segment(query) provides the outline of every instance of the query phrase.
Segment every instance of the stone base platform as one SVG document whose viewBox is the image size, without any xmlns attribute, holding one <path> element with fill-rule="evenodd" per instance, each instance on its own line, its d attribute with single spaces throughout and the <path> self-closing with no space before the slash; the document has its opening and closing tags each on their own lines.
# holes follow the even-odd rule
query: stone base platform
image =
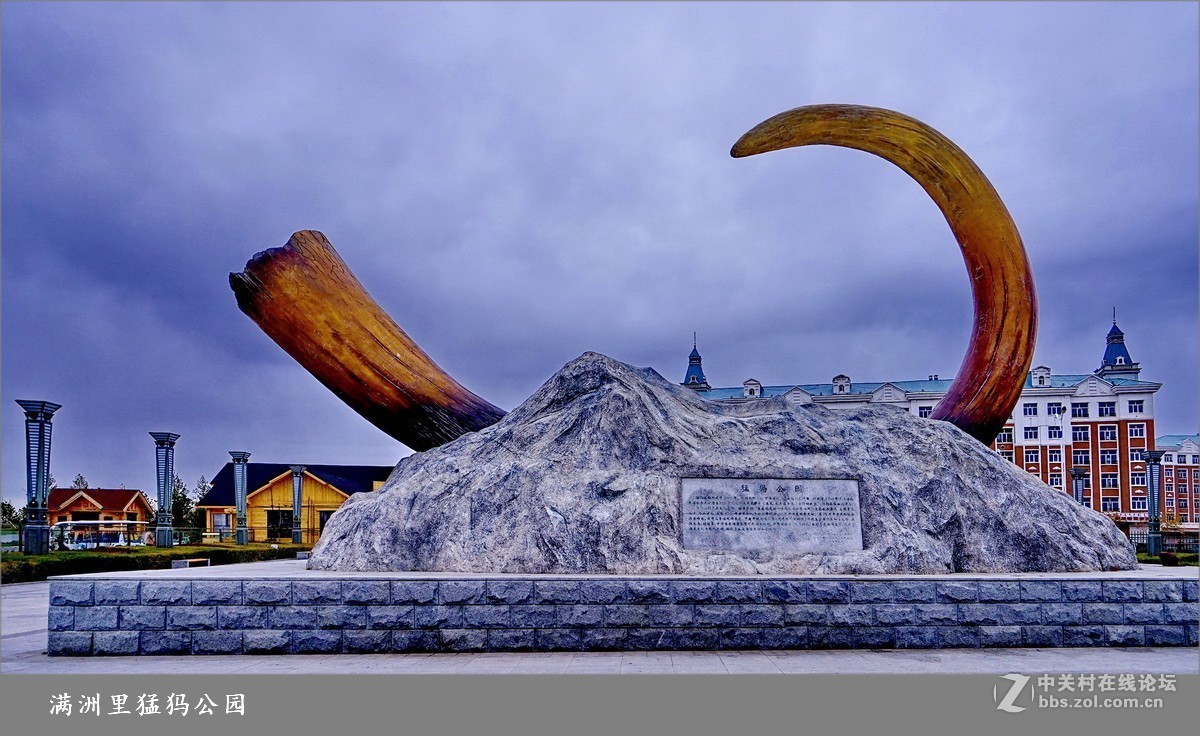
<svg viewBox="0 0 1200 736">
<path fill-rule="evenodd" d="M 450 573 L 349 573 L 305 570 L 305 562 L 291 560 L 201 568 L 79 575 L 50 578 L 49 655 L 126 655 L 530 651 L 1009 647 L 1198 646 L 1198 568 L 1142 566 L 1136 571 L 1099 573 L 710 577 L 678 576 L 554 576 Z"/>
</svg>

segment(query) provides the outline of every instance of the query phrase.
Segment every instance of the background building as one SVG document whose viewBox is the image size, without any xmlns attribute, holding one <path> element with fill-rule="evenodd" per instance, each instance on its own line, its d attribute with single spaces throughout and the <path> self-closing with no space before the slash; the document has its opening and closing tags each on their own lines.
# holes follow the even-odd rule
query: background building
<svg viewBox="0 0 1200 736">
<path fill-rule="evenodd" d="M 1166 435 L 1158 437 L 1156 441 L 1157 449 L 1164 451 L 1162 472 L 1164 505 L 1163 520 L 1173 519 L 1184 528 L 1199 528 L 1196 522 L 1200 520 L 1196 509 L 1198 485 L 1200 478 L 1200 434 L 1186 435 Z"/>
<path fill-rule="evenodd" d="M 301 524 L 304 544 L 315 543 L 329 518 L 352 493 L 377 490 L 392 472 L 392 466 L 307 465 L 302 477 Z M 293 494 L 291 465 L 287 464 L 250 462 L 246 464 L 247 484 L 247 523 L 250 541 L 291 540 L 293 521 Z M 235 501 L 233 463 L 229 462 L 213 477 L 209 491 L 197 502 L 197 507 L 205 510 L 206 532 L 231 537 L 234 530 Z"/>
<path fill-rule="evenodd" d="M 48 495 L 48 519 L 50 524 L 69 521 L 117 521 L 148 522 L 152 520 L 153 510 L 148 498 L 138 489 L 68 488 L 53 488 Z"/>
<path fill-rule="evenodd" d="M 1124 341 L 1124 334 L 1114 322 L 1108 333 L 1100 367 L 1088 374 L 1055 374 L 1045 365 L 1030 370 L 1014 412 L 991 446 L 997 452 L 1053 488 L 1070 493 L 1070 467 L 1079 466 L 1088 468 L 1085 501 L 1094 509 L 1134 523 L 1148 520 L 1148 477 L 1140 452 L 1155 447 L 1154 400 L 1161 383 L 1141 380 L 1139 364 L 1132 359 Z M 927 418 L 953 382 L 931 374 L 927 379 L 855 383 L 848 375 L 836 375 L 829 384 L 765 385 L 751 377 L 740 387 L 708 388 L 698 351 L 693 349 L 683 384 L 707 399 L 725 402 L 742 402 L 781 396 L 800 404 L 814 403 L 837 408 L 873 403 L 893 406 Z M 1195 436 L 1170 435 L 1162 439 L 1179 441 L 1181 448 L 1172 453 L 1171 475 L 1164 472 L 1163 511 L 1188 512 L 1185 528 L 1196 528 L 1194 511 L 1195 461 L 1200 459 Z M 1185 456 L 1193 465 L 1181 466 L 1176 460 Z M 1171 476 L 1174 489 L 1165 484 Z"/>
</svg>

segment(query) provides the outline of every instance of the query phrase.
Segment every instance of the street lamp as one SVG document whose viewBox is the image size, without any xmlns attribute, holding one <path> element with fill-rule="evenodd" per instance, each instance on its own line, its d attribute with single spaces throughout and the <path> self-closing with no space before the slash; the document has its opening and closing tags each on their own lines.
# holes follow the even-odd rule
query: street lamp
<svg viewBox="0 0 1200 736">
<path fill-rule="evenodd" d="M 1084 491 L 1088 470 L 1087 466 L 1076 466 L 1069 469 L 1072 480 L 1072 486 L 1074 499 L 1081 504 L 1085 504 Z"/>
<path fill-rule="evenodd" d="M 27 493 L 26 522 L 22 549 L 27 554 L 48 554 L 50 535 L 47 504 L 49 488 L 52 415 L 62 406 L 51 402 L 24 400 L 16 400 L 26 414 L 27 468 Z"/>
<path fill-rule="evenodd" d="M 155 542 L 158 547 L 172 547 L 174 538 L 173 531 L 173 483 L 174 479 L 173 460 L 174 445 L 181 435 L 167 432 L 149 432 L 156 445 L 157 498 L 158 504 L 156 517 Z"/>
<path fill-rule="evenodd" d="M 246 508 L 247 480 L 246 476 L 247 464 L 250 453 L 242 451 L 229 451 L 233 461 L 233 466 L 235 485 L 236 522 L 235 529 L 235 544 L 244 545 L 248 543 L 247 512 Z"/>
<path fill-rule="evenodd" d="M 1148 450 L 1142 452 L 1142 457 L 1146 464 L 1149 486 L 1149 514 L 1147 540 L 1147 551 L 1150 556 L 1160 556 L 1162 548 L 1160 500 L 1161 494 L 1161 460 L 1166 452 L 1157 450 Z"/>
<path fill-rule="evenodd" d="M 298 544 L 302 543 L 301 511 L 302 507 L 302 490 L 303 474 L 306 468 L 302 465 L 290 465 L 290 470 L 292 471 L 293 491 L 292 543 Z"/>
</svg>

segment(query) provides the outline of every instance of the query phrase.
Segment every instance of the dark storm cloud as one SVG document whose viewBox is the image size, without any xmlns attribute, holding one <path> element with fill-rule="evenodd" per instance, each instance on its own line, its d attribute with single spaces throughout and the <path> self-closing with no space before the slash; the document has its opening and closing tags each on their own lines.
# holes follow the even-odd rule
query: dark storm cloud
<svg viewBox="0 0 1200 736">
<path fill-rule="evenodd" d="M 306 227 L 324 231 L 371 292 L 430 354 L 466 385 L 504 407 L 514 407 L 563 363 L 590 349 L 681 379 L 692 329 L 699 332 L 709 378 L 714 384 L 816 382 L 842 371 L 861 381 L 954 374 L 969 338 L 971 299 L 956 246 L 939 213 L 918 186 L 890 164 L 855 151 L 814 148 L 734 161 L 726 152 L 742 131 L 776 112 L 811 102 L 859 102 L 906 111 L 945 132 L 981 164 L 1014 214 L 1034 264 L 1042 310 L 1037 361 L 1067 374 L 1096 367 L 1113 305 L 1147 379 L 1164 381 L 1157 407 L 1159 433 L 1196 430 L 1197 10 L 1188 4 L 719 4 L 519 5 L 3 4 L 3 492 L 10 499 L 23 495 L 23 439 L 14 398 L 43 398 L 64 404 L 55 425 L 54 474 L 64 484 L 81 471 L 95 484 L 153 487 L 151 429 L 180 432 L 177 468 L 187 481 L 216 472 L 233 448 L 273 461 L 392 463 L 405 451 L 340 404 L 237 311 L 225 278 L 255 253 Z"/>
</svg>

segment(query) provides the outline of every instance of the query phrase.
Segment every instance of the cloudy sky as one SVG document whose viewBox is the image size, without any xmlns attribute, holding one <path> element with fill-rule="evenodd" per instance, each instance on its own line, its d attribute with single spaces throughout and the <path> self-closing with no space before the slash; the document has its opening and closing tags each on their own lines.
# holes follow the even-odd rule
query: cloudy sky
<svg viewBox="0 0 1200 736">
<path fill-rule="evenodd" d="M 176 469 L 188 483 L 217 471 L 236 448 L 258 461 L 391 464 L 408 452 L 338 401 L 238 311 L 226 278 L 254 254 L 305 228 L 323 231 L 369 290 L 423 348 L 465 385 L 505 409 L 516 406 L 567 361 L 591 349 L 681 380 L 695 329 L 711 384 L 819 382 L 841 372 L 863 381 L 954 375 L 970 337 L 971 301 L 964 266 L 941 214 L 917 185 L 889 163 L 857 151 L 816 146 L 734 161 L 727 151 L 742 132 L 775 113 L 807 103 L 842 102 L 888 107 L 920 118 L 955 140 L 985 170 L 1015 218 L 1033 263 L 1042 313 L 1035 361 L 1062 373 L 1086 373 L 1098 366 L 1113 306 L 1144 378 L 1164 382 L 1156 407 L 1159 434 L 1197 431 L 1198 21 L 1195 3 L 1065 4 L 376 4 L 4 4 L 2 8 L 2 198 L 2 486 L 5 499 L 24 499 L 23 417 L 13 399 L 46 399 L 64 405 L 54 420 L 53 475 L 64 485 L 81 472 L 95 485 L 154 488 L 153 430 L 179 432 Z"/>
</svg>

